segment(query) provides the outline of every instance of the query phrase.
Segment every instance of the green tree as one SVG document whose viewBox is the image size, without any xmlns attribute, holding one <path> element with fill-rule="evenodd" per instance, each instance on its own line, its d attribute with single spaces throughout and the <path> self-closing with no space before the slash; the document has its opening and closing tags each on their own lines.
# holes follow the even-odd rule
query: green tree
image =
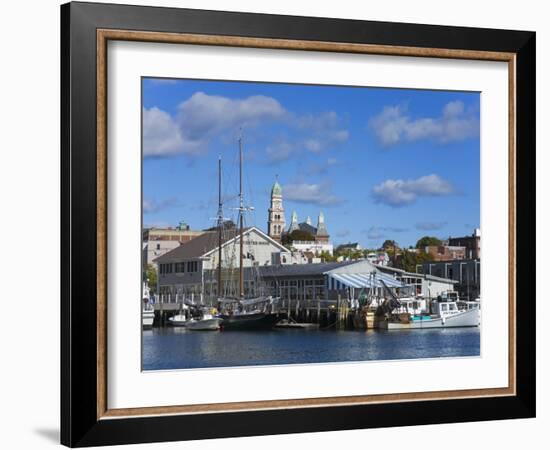
<svg viewBox="0 0 550 450">
<path fill-rule="evenodd" d="M 145 278 L 147 279 L 149 288 L 150 288 L 151 292 L 156 293 L 157 284 L 158 280 L 157 271 L 154 265 L 152 264 L 148 264 L 145 274 Z"/>
<path fill-rule="evenodd" d="M 397 260 L 396 267 L 409 272 L 416 273 L 417 265 L 420 265 L 429 260 L 430 260 L 430 255 L 429 255 L 423 251 L 416 251 L 418 252 L 404 250 L 401 254 Z"/>
<path fill-rule="evenodd" d="M 387 251 L 390 250 L 398 249 L 399 247 L 397 243 L 393 240 L 385 240 L 382 246 L 383 249 Z"/>
<path fill-rule="evenodd" d="M 294 241 L 313 241 L 315 240 L 314 236 L 310 233 L 306 231 L 302 230 L 295 230 L 290 233 L 282 235 L 282 244 L 286 246 L 290 245 Z"/>
<path fill-rule="evenodd" d="M 436 237 L 430 236 L 424 236 L 417 241 L 416 246 L 417 249 L 422 249 L 426 247 L 427 246 L 437 246 L 441 245 L 441 240 Z"/>
<path fill-rule="evenodd" d="M 323 262 L 329 262 L 336 261 L 337 257 L 336 255 L 332 255 L 327 251 L 322 251 L 319 256 Z"/>
<path fill-rule="evenodd" d="M 334 251 L 334 257 L 337 258 L 341 256 L 349 259 L 354 260 L 360 259 L 364 257 L 364 252 L 361 250 L 355 250 L 348 248 L 346 249 L 338 249 Z"/>
</svg>

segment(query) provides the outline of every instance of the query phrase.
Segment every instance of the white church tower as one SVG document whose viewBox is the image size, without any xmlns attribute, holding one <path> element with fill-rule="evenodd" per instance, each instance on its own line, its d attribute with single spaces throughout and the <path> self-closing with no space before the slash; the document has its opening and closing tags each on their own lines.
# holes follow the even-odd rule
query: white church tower
<svg viewBox="0 0 550 450">
<path fill-rule="evenodd" d="M 279 242 L 281 241 L 281 236 L 284 231 L 286 222 L 285 221 L 283 202 L 282 193 L 282 189 L 277 179 L 271 190 L 271 200 L 270 207 L 268 210 L 268 235 Z"/>
</svg>

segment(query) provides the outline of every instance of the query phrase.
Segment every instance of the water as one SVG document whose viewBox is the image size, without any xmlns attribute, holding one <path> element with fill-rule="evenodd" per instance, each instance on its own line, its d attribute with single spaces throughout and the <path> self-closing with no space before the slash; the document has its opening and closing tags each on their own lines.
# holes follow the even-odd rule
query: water
<svg viewBox="0 0 550 450">
<path fill-rule="evenodd" d="M 286 364 L 407 359 L 471 356 L 480 356 L 480 328 L 450 328 L 446 329 L 387 331 L 378 330 L 358 331 L 332 331 L 279 329 L 271 331 L 190 331 L 183 328 L 171 328 L 170 327 L 143 331 L 143 370 L 154 370 Z"/>
</svg>

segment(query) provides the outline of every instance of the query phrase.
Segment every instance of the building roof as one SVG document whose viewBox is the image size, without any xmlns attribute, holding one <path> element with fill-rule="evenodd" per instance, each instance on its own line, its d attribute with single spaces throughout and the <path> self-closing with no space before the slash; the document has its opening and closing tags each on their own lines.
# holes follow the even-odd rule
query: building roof
<svg viewBox="0 0 550 450">
<path fill-rule="evenodd" d="M 154 261 L 158 263 L 173 262 L 190 259 L 203 257 L 208 253 L 218 248 L 218 244 L 219 236 L 217 231 L 209 231 L 187 242 L 157 258 Z M 234 228 L 222 231 L 222 247 L 237 237 L 240 229 Z M 287 251 L 286 248 L 268 236 L 256 227 L 248 227 L 243 230 L 243 234 L 255 231 L 269 241 L 275 246 L 279 247 L 281 251 Z"/>
<path fill-rule="evenodd" d="M 183 244 L 171 251 L 155 259 L 155 262 L 160 263 L 176 261 L 187 259 L 198 258 L 204 255 L 204 254 L 217 247 L 218 243 L 218 233 L 214 231 L 209 231 Z M 236 231 L 235 229 L 224 230 L 222 234 L 222 240 L 224 243 L 235 237 Z"/>
<path fill-rule="evenodd" d="M 392 267 L 384 266 L 379 266 L 381 271 L 393 272 L 397 273 L 401 276 L 414 278 L 423 278 L 428 280 L 451 283 L 458 283 L 458 281 L 451 279 L 434 276 L 434 275 L 418 273 L 408 272 L 402 269 Z"/>
<path fill-rule="evenodd" d="M 329 274 L 329 289 L 335 289 L 340 290 L 342 286 L 356 288 L 380 288 L 384 287 L 384 283 L 388 287 L 405 287 L 406 285 L 402 282 L 397 280 L 390 275 L 379 272 L 375 272 L 374 274 L 363 273 L 359 272 L 360 273 L 333 273 Z"/>
<path fill-rule="evenodd" d="M 313 237 L 314 236 L 317 234 L 317 228 L 311 225 L 306 222 L 303 222 L 298 224 L 298 226 L 300 230 L 310 233 Z"/>
<path fill-rule="evenodd" d="M 293 264 L 270 266 L 262 266 L 258 268 L 261 277 L 278 277 L 301 276 L 299 277 L 308 276 L 319 276 L 334 269 L 356 263 L 358 261 L 346 261 L 342 262 L 313 263 L 305 264 Z"/>
</svg>

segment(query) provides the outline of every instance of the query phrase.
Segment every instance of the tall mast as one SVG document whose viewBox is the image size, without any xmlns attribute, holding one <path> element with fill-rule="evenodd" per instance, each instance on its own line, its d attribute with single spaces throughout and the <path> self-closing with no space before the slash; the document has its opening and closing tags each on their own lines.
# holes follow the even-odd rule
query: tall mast
<svg viewBox="0 0 550 450">
<path fill-rule="evenodd" d="M 239 269 L 239 295 L 240 299 L 244 298 L 243 256 L 244 249 L 243 234 L 243 227 L 244 203 L 243 195 L 242 178 L 242 165 L 243 161 L 242 142 L 242 135 L 239 138 L 239 234 L 240 246 Z"/>
<path fill-rule="evenodd" d="M 218 234 L 218 271 L 217 276 L 218 294 L 218 298 L 221 298 L 222 294 L 222 239 L 223 215 L 222 192 L 221 186 L 222 176 L 221 155 L 218 162 L 218 212 L 217 216 Z"/>
<path fill-rule="evenodd" d="M 239 136 L 239 205 L 238 209 L 239 213 L 239 236 L 240 246 L 239 269 L 239 295 L 240 299 L 244 299 L 244 272 L 243 268 L 244 252 L 243 229 L 244 213 L 255 210 L 250 206 L 245 206 L 244 202 L 243 187 L 243 159 L 242 140 L 242 136 Z"/>
</svg>

